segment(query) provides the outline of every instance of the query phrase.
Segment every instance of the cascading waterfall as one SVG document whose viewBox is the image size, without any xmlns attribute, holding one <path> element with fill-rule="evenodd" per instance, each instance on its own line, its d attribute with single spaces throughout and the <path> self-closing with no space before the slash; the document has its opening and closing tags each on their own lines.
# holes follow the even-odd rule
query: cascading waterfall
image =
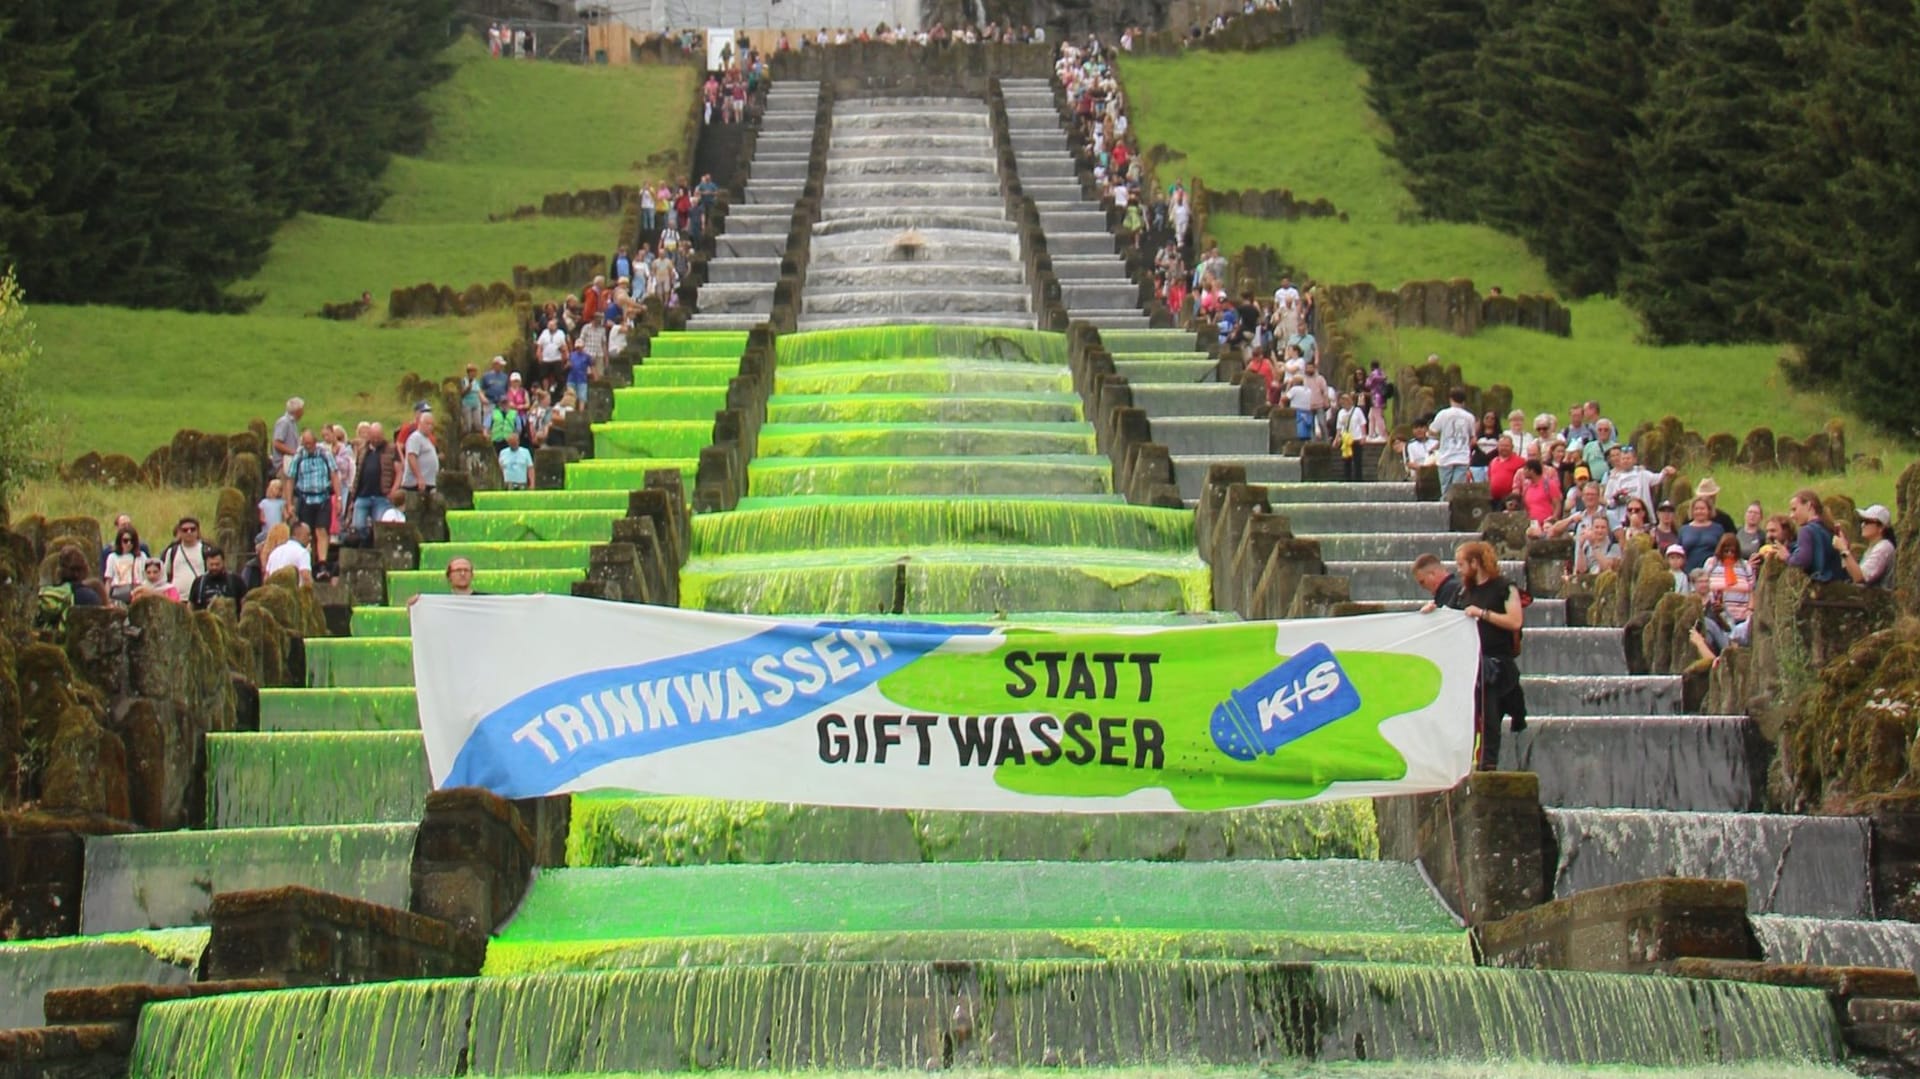
<svg viewBox="0 0 1920 1079">
<path fill-rule="evenodd" d="M 419 821 L 430 786 L 422 740 L 418 731 L 283 733 L 269 739 L 249 734 L 207 736 L 208 819 L 213 828 L 234 828 Z"/>
</svg>

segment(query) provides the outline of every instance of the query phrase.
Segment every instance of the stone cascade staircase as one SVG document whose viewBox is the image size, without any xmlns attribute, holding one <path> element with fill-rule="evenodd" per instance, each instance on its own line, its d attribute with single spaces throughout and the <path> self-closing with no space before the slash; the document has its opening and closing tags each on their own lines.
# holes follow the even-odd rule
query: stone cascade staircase
<svg viewBox="0 0 1920 1079">
<path fill-rule="evenodd" d="M 1300 458 L 1275 454 L 1269 421 L 1248 415 L 1251 404 L 1241 387 L 1218 380 L 1219 362 L 1203 348 L 1200 336 L 1184 330 L 1103 330 L 1102 342 L 1112 356 L 1117 373 L 1129 379 L 1134 405 L 1147 412 L 1153 441 L 1167 447 L 1172 458 L 1175 482 L 1190 505 L 1198 498 L 1211 464 L 1230 464 L 1245 467 L 1249 484 L 1295 482 L 1301 478 Z"/>
<path fill-rule="evenodd" d="M 1150 323 L 1140 304 L 1140 287 L 1128 277 L 1101 203 L 1087 197 L 1077 176 L 1055 100 L 1053 83 L 1046 79 L 1001 79 L 999 84 L 1004 96 L 1016 165 L 1024 192 L 1035 201 L 1069 318 L 1088 321 L 1102 329 L 1146 329 Z"/>
<path fill-rule="evenodd" d="M 1036 322 L 1017 229 L 1010 217 L 995 169 L 996 155 L 986 102 L 960 97 L 871 97 L 839 100 L 835 105 L 819 219 L 814 223 L 809 261 L 797 322 L 799 331 L 931 323 L 1033 329 Z"/>
<path fill-rule="evenodd" d="M 817 82 L 781 82 L 770 89 L 742 199 L 729 207 L 692 316 L 688 320 L 689 330 L 747 330 L 765 321 L 770 311 L 795 207 L 806 182 L 821 91 Z"/>
</svg>

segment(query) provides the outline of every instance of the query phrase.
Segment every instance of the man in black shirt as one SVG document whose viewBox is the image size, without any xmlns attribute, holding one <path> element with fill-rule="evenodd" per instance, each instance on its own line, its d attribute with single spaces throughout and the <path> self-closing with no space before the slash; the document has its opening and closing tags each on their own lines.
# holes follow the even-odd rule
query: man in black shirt
<svg viewBox="0 0 1920 1079">
<path fill-rule="evenodd" d="M 1434 597 L 1423 609 L 1423 613 L 1439 607 L 1452 607 L 1460 588 L 1458 579 L 1443 561 L 1431 553 L 1419 556 L 1413 564 L 1412 574 L 1419 587 Z"/>
<path fill-rule="evenodd" d="M 214 599 L 224 597 L 233 600 L 237 609 L 247 590 L 245 582 L 237 575 L 229 573 L 225 565 L 223 551 L 216 547 L 208 547 L 206 554 L 206 572 L 196 579 L 189 592 L 189 602 L 195 610 L 206 610 Z"/>
</svg>

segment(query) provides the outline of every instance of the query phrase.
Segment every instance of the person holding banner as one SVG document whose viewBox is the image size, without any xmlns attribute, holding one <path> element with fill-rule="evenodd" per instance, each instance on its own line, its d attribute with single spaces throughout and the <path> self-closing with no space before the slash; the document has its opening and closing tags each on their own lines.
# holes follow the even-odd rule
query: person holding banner
<svg viewBox="0 0 1920 1079">
<path fill-rule="evenodd" d="M 1457 588 L 1446 603 L 1476 621 L 1480 639 L 1481 660 L 1476 701 L 1476 723 L 1479 733 L 1479 769 L 1497 769 L 1503 717 L 1511 717 L 1514 732 L 1526 729 L 1526 704 L 1517 659 L 1524 613 L 1518 588 L 1502 576 L 1495 551 L 1489 542 L 1473 541 L 1461 545 L 1456 553 Z"/>
</svg>

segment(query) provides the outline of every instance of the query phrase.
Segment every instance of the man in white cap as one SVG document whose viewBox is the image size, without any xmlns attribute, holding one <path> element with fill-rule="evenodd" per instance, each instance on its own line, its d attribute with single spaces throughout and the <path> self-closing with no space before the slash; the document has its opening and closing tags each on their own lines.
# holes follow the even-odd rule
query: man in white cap
<svg viewBox="0 0 1920 1079">
<path fill-rule="evenodd" d="M 1841 553 L 1842 566 L 1852 581 L 1868 587 L 1892 589 L 1894 585 L 1894 573 L 1896 549 L 1891 537 L 1892 514 L 1885 505 L 1874 504 L 1859 512 L 1861 542 L 1866 548 L 1866 554 L 1856 559 L 1844 532 L 1836 532 L 1835 545 Z"/>
</svg>

